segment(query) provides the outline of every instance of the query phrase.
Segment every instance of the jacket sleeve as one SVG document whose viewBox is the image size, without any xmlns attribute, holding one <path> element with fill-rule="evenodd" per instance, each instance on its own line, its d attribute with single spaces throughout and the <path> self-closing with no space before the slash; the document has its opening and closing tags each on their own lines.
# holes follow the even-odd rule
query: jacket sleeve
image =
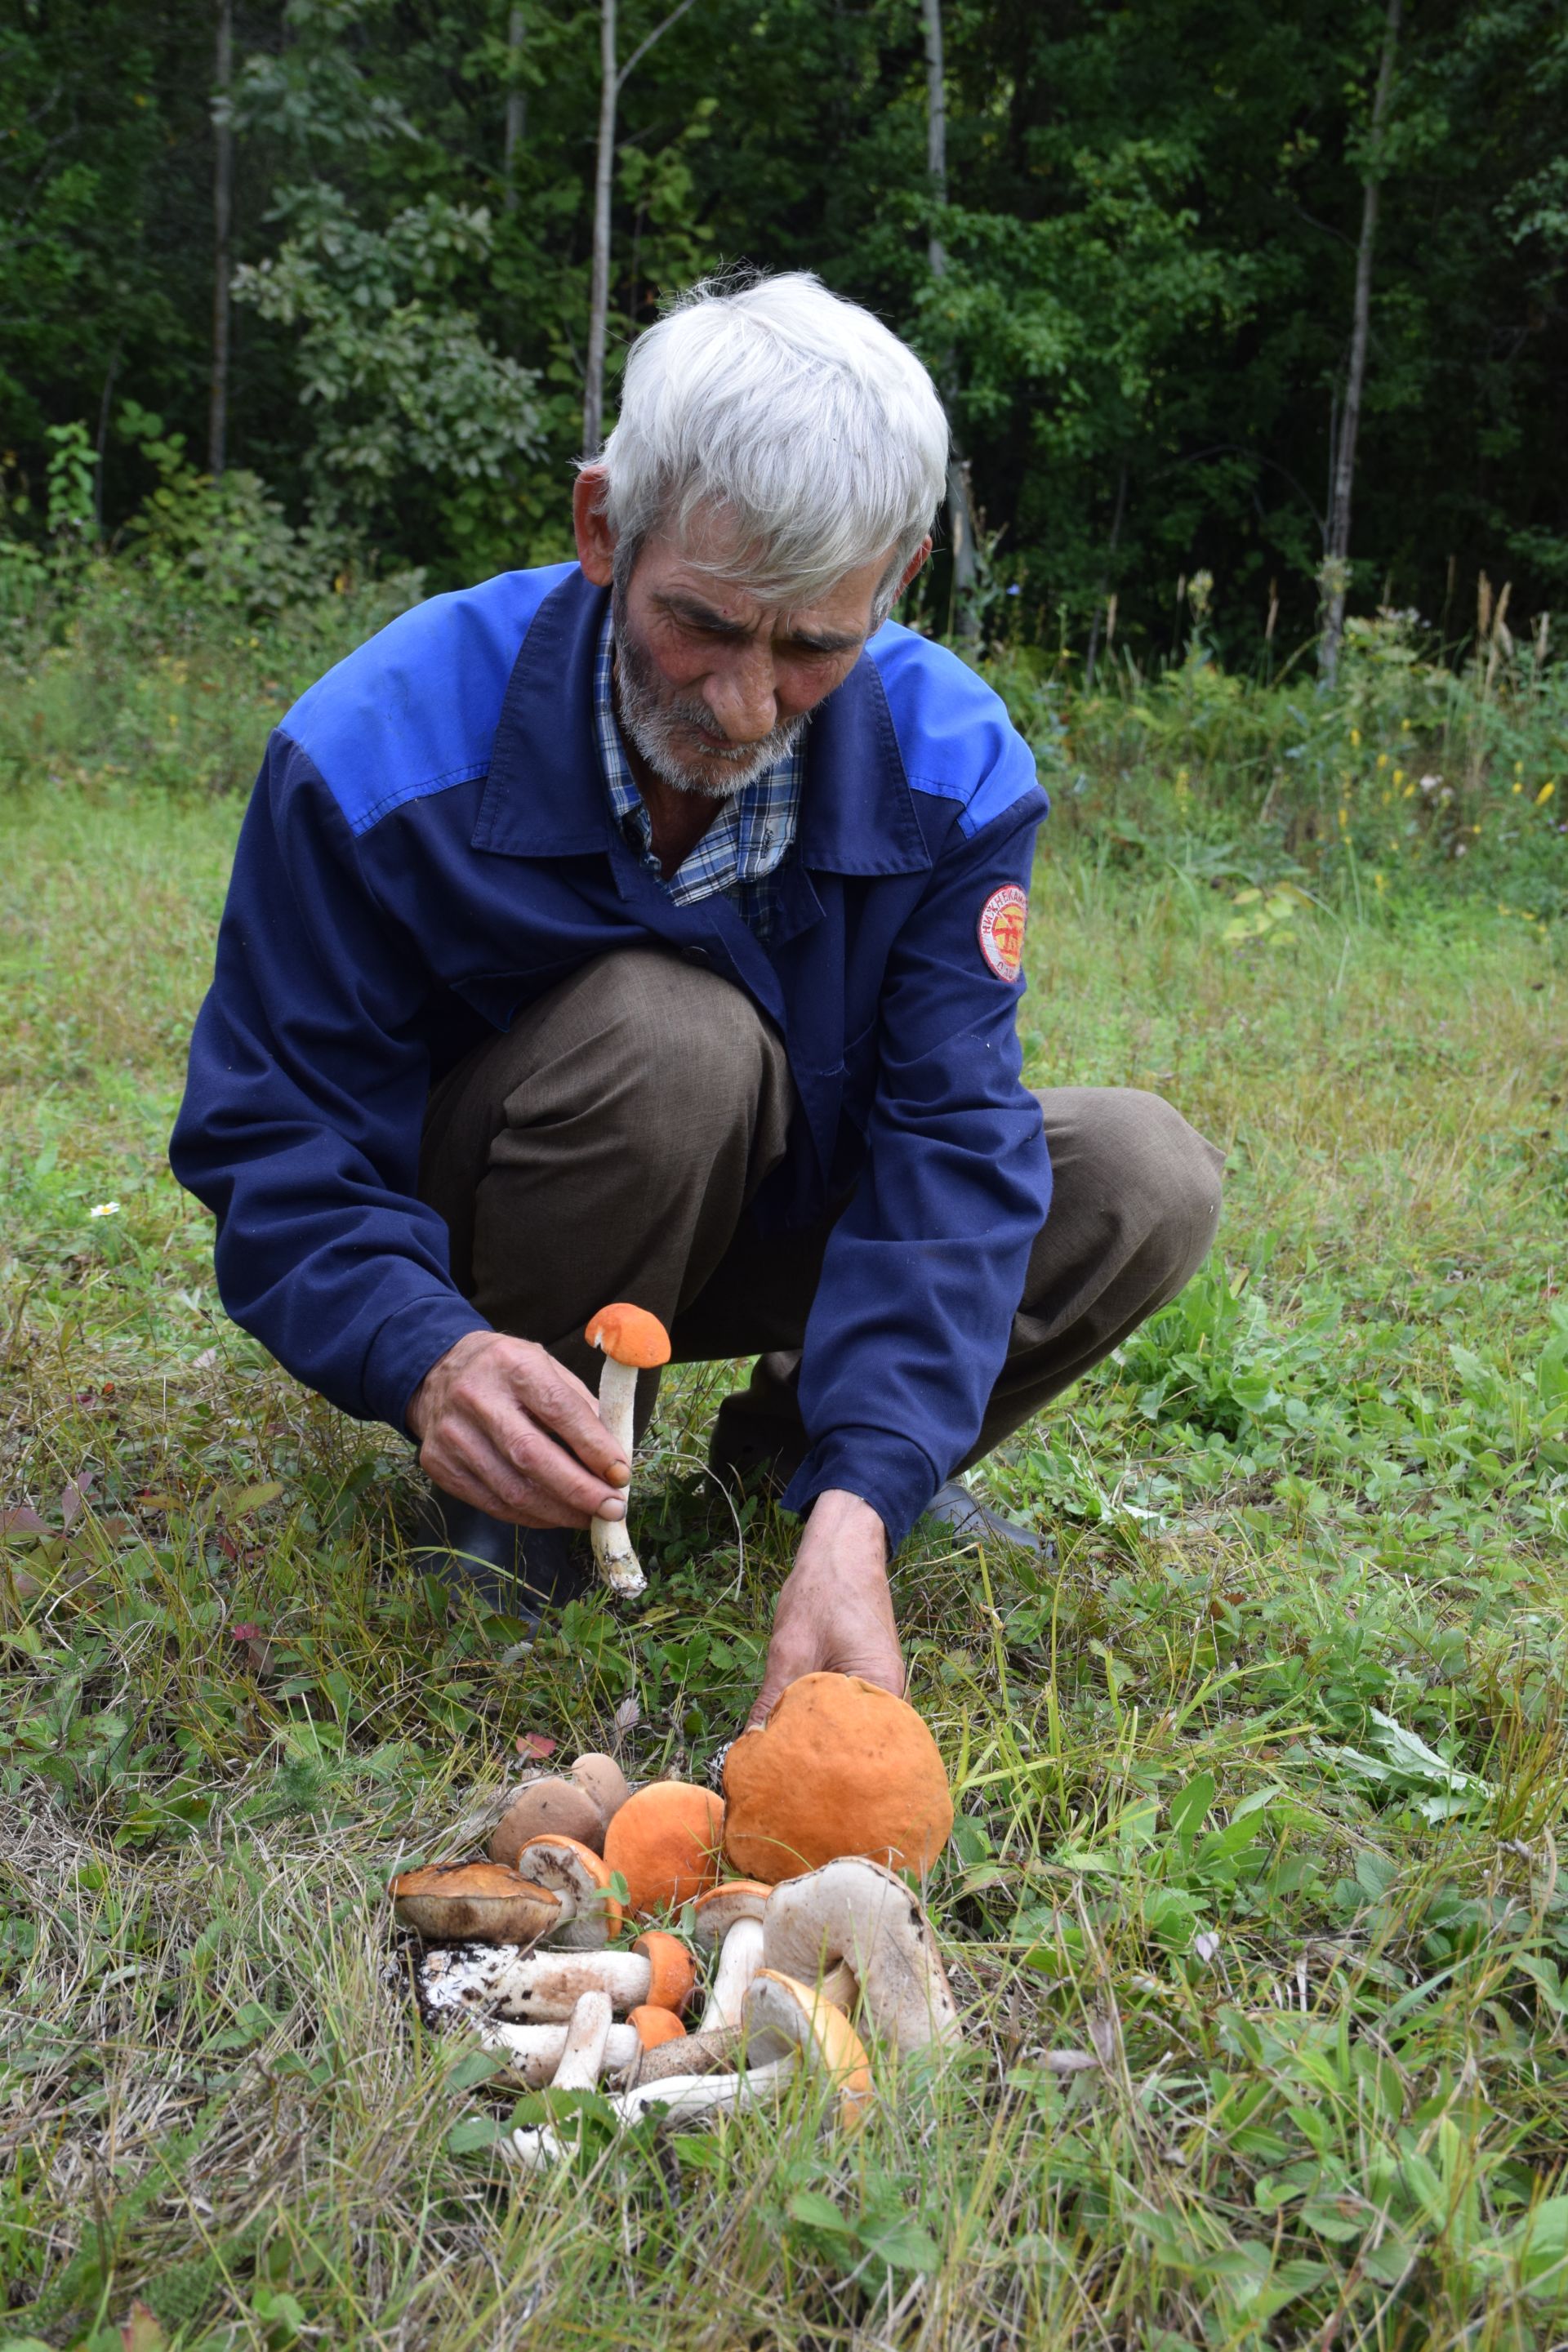
<svg viewBox="0 0 1568 2352">
<path fill-rule="evenodd" d="M 418 1024 L 427 991 L 423 960 L 377 905 L 340 811 L 306 753 L 281 732 L 274 736 L 242 829 L 218 942 L 215 978 L 195 1025 L 184 1098 L 170 1148 L 175 1174 L 216 1216 L 216 1280 L 226 1310 L 300 1380 L 351 1413 L 403 1428 L 406 1402 L 426 1370 L 461 1336 L 486 1324 L 451 1283 L 445 1223 L 416 1197 L 417 1159 L 429 1067 Z"/>
<path fill-rule="evenodd" d="M 1023 802 L 947 850 L 889 957 L 879 1026 L 879 1071 L 859 1186 L 832 1234 L 805 1334 L 798 1394 L 811 1449 L 783 1500 L 798 1512 L 826 1487 L 859 1494 L 883 1518 L 890 1549 L 901 1541 L 941 1483 L 971 1448 L 1005 1356 L 1032 1247 L 1050 1202 L 1050 1167 L 1038 1103 L 1023 1086 L 1016 1016 L 1023 983 L 1000 978 L 981 950 L 979 920 L 992 893 L 1011 883 L 1027 892 L 1041 797 L 1032 789 Z"/>
</svg>

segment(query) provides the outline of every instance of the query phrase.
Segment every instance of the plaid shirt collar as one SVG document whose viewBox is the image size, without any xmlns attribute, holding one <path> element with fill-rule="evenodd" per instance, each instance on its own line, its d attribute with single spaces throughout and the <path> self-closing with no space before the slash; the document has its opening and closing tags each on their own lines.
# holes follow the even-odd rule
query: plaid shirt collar
<svg viewBox="0 0 1568 2352">
<path fill-rule="evenodd" d="M 613 621 L 606 612 L 597 650 L 595 672 L 595 724 L 611 806 L 626 839 L 678 906 L 689 904 L 721 891 L 729 896 L 753 933 L 765 940 L 772 927 L 778 872 L 795 841 L 804 771 L 804 740 L 754 782 L 723 802 L 707 831 L 673 876 L 666 881 L 652 850 L 650 820 L 632 774 L 615 714 L 613 700 Z"/>
</svg>

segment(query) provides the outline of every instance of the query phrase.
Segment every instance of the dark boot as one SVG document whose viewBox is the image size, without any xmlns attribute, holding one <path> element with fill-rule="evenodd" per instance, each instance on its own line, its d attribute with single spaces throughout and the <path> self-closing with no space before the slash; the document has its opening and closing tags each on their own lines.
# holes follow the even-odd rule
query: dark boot
<svg viewBox="0 0 1568 2352">
<path fill-rule="evenodd" d="M 587 1533 L 570 1529 L 531 1529 L 499 1519 L 431 1486 L 423 1497 L 407 1540 L 407 1558 L 419 1572 L 436 1574 L 456 1592 L 468 1591 L 487 1610 L 533 1623 L 548 1609 L 558 1609 L 584 1593 L 595 1581 L 591 1547 Z"/>
</svg>

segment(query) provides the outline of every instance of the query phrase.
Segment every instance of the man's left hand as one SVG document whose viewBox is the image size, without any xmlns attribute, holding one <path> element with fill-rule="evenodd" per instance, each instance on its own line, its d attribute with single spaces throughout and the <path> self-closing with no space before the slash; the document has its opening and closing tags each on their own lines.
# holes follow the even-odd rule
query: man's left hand
<svg viewBox="0 0 1568 2352">
<path fill-rule="evenodd" d="M 904 1685 L 903 1664 L 888 1582 L 885 1531 L 880 1517 L 866 1502 L 846 1491 L 829 1489 L 815 1499 L 792 1570 L 780 1592 L 763 1685 L 748 1719 L 748 1726 L 762 1723 L 788 1684 L 814 1671 L 835 1671 L 858 1675 L 901 1696 Z"/>
</svg>

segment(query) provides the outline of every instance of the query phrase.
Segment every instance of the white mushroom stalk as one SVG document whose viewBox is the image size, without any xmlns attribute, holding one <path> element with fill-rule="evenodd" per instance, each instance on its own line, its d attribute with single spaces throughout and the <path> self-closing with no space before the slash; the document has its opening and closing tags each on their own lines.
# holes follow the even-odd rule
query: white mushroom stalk
<svg viewBox="0 0 1568 2352">
<path fill-rule="evenodd" d="M 468 1945 L 426 1949 L 416 1967 L 416 1986 L 420 2006 L 429 2022 L 461 2016 L 517 2023 L 560 2022 L 569 2018 L 584 1992 L 603 1992 L 615 2011 L 621 2014 L 647 2001 L 653 1974 L 649 1958 L 629 1949 L 583 1952 L 529 1950 L 518 1946 Z"/>
<path fill-rule="evenodd" d="M 774 2098 L 798 2067 L 799 2060 L 793 2051 L 779 2060 L 746 2070 L 704 2075 L 689 2074 L 640 2083 L 632 2089 L 612 2095 L 609 2103 L 623 2124 L 633 2124 L 650 2112 L 662 2110 L 674 2121 L 767 2103 Z"/>
<path fill-rule="evenodd" d="M 646 1580 L 624 1519 L 606 1519 L 595 1516 L 590 1524 L 591 1543 L 600 1575 L 610 1590 L 624 1597 L 635 1597 L 646 1590 Z M 598 1401 L 600 1417 L 630 1463 L 634 1450 L 634 1418 L 638 1369 L 606 1356 L 600 1380 Z"/>
<path fill-rule="evenodd" d="M 612 2015 L 609 2000 L 603 1992 L 589 1991 L 578 1999 L 564 2033 L 563 2053 L 549 2086 L 564 2092 L 592 2089 L 597 2083 L 605 2063 Z M 542 2169 L 566 2158 L 575 2147 L 575 2140 L 564 2141 L 551 2126 L 513 2131 L 512 2152 L 525 2169 Z"/>
<path fill-rule="evenodd" d="M 724 2028 L 739 2027 L 745 1991 L 763 1965 L 763 1931 L 761 1920 L 739 1918 L 729 1927 L 720 1947 L 707 2002 L 694 2032 L 702 2037 Z"/>
<path fill-rule="evenodd" d="M 565 2023 L 525 2025 L 469 2020 L 477 2044 L 489 2053 L 505 2060 L 510 2075 L 527 2089 L 538 2089 L 549 2084 L 564 2054 L 570 2026 Z M 631 2024 L 611 2024 L 602 2059 L 605 2074 L 620 2074 L 635 2065 L 643 2051 L 640 2036 Z M 679 2042 L 666 2046 L 680 2048 Z"/>
</svg>

